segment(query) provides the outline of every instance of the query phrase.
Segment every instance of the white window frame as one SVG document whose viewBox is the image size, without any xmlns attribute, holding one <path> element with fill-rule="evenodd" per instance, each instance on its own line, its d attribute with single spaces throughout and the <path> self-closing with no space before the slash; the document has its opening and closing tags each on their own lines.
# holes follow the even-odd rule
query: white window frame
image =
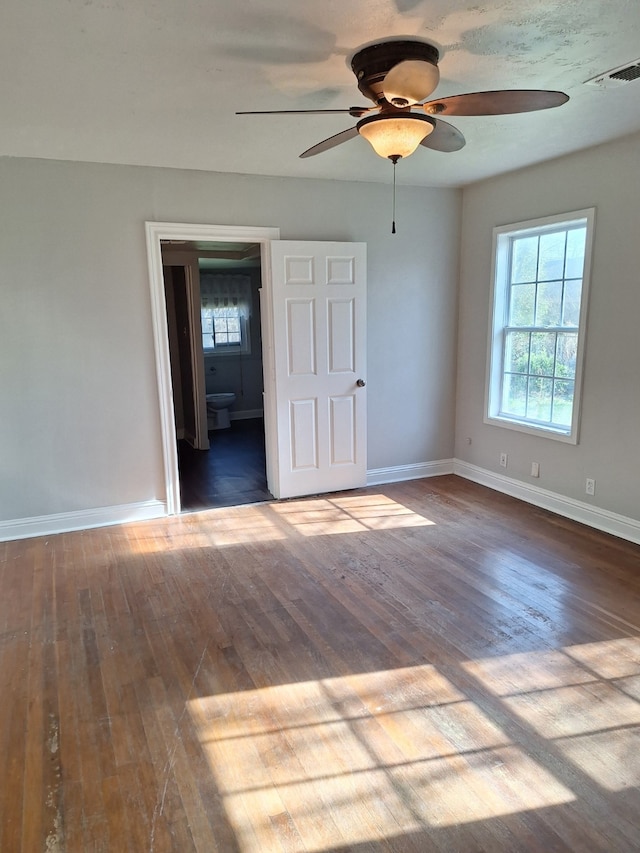
<svg viewBox="0 0 640 853">
<path fill-rule="evenodd" d="M 493 241 L 491 287 L 484 418 L 484 423 L 573 444 L 578 444 L 582 393 L 582 383 L 588 309 L 592 248 L 595 217 L 595 207 L 581 210 L 493 228 Z M 578 334 L 575 378 L 571 425 L 565 429 L 529 421 L 501 413 L 500 409 L 503 390 L 505 329 L 508 324 L 508 314 L 510 255 L 512 238 L 531 232 L 532 235 L 567 228 L 579 224 L 586 224 L 586 235 Z"/>
<path fill-rule="evenodd" d="M 213 357 L 243 354 L 250 354 L 251 350 L 250 341 L 250 332 L 249 319 L 241 314 L 238 317 L 240 332 L 240 342 L 234 343 L 229 343 L 205 346 L 205 337 L 209 337 L 203 332 L 203 352 L 206 357 Z M 201 321 L 203 324 L 202 312 L 205 306 L 201 306 Z"/>
</svg>

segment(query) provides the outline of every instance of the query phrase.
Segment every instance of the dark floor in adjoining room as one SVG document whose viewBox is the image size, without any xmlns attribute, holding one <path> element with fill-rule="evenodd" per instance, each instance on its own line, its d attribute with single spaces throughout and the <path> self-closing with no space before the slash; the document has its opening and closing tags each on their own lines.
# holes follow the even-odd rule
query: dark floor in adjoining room
<svg viewBox="0 0 640 853">
<path fill-rule="evenodd" d="M 264 424 L 262 418 L 232 421 L 229 429 L 209 431 L 210 451 L 196 450 L 185 441 L 178 441 L 178 460 L 180 479 L 182 509 L 187 511 L 268 501 L 274 498 L 267 489 L 265 459 Z"/>
</svg>

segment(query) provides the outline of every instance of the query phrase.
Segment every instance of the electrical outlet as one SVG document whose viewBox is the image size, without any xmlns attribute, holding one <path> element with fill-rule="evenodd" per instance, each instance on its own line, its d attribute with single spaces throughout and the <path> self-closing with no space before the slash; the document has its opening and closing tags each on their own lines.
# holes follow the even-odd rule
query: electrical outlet
<svg viewBox="0 0 640 853">
<path fill-rule="evenodd" d="M 595 489 L 596 483 L 595 479 L 587 478 L 586 481 L 586 494 L 591 496 L 595 495 Z"/>
<path fill-rule="evenodd" d="M 501 452 L 500 455 L 500 466 L 506 468 L 508 463 L 508 456 L 506 452 Z"/>
<path fill-rule="evenodd" d="M 535 478 L 539 478 L 539 463 L 535 462 L 531 462 L 531 476 Z"/>
</svg>

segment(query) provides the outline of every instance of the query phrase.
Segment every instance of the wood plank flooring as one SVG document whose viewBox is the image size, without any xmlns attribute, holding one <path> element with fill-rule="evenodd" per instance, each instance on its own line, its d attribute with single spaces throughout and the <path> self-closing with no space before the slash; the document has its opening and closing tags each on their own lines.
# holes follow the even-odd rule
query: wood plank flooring
<svg viewBox="0 0 640 853">
<path fill-rule="evenodd" d="M 219 509 L 158 521 L 0 544 L 0 851 L 11 853 L 279 851 L 407 851 L 446 852 L 640 851 L 640 549 L 452 476 L 285 502 Z"/>
</svg>

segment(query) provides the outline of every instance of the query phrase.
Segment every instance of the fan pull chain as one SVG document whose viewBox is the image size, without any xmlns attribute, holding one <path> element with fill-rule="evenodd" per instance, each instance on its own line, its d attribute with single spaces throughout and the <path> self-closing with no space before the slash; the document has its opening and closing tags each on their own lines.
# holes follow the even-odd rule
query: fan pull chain
<svg viewBox="0 0 640 853">
<path fill-rule="evenodd" d="M 391 233 L 396 234 L 395 211 L 396 213 L 396 167 L 398 159 L 400 159 L 398 155 L 393 155 L 388 158 L 392 160 L 393 166 L 393 191 L 392 214 L 392 226 Z"/>
</svg>

